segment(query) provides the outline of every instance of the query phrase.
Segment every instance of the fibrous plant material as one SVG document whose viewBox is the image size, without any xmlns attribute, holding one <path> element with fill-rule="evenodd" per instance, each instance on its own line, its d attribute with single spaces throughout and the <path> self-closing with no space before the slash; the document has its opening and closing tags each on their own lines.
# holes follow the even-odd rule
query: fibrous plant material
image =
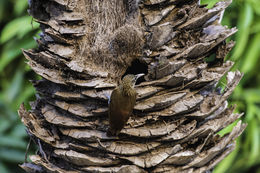
<svg viewBox="0 0 260 173">
<path fill-rule="evenodd" d="M 28 172 L 57 172 L 61 173 L 92 172 L 106 173 L 111 172 L 151 172 L 155 173 L 164 172 L 203 172 L 211 170 L 235 148 L 235 140 L 247 126 L 239 121 L 231 132 L 221 137 L 217 133 L 243 115 L 233 113 L 235 106 L 229 106 L 227 100 L 242 77 L 239 71 L 229 72 L 234 62 L 223 60 L 234 45 L 232 41 L 228 43 L 224 40 L 236 32 L 235 28 L 230 29 L 220 24 L 220 16 L 232 1 L 229 0 L 217 3 L 212 9 L 207 9 L 195 0 L 71 0 L 31 0 L 29 12 L 40 24 L 42 32 L 37 40 L 38 48 L 31 50 L 22 50 L 30 66 L 43 79 L 32 82 L 38 93 L 36 101 L 32 102 L 30 111 L 25 110 L 22 104 L 19 110 L 19 114 L 30 136 L 39 147 L 39 151 L 35 155 L 29 156 L 33 163 L 25 163 L 20 166 Z M 109 126 L 108 113 L 108 100 L 112 91 L 124 75 L 145 73 L 145 77 L 136 85 L 137 98 L 133 113 L 117 137 L 109 137 L 105 134 Z M 216 87 L 220 79 L 226 75 L 227 82 L 223 91 Z"/>
</svg>

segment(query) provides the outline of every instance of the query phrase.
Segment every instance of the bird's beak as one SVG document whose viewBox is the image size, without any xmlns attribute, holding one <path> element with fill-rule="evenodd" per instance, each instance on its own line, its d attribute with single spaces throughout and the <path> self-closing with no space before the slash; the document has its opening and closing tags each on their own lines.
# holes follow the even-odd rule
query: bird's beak
<svg viewBox="0 0 260 173">
<path fill-rule="evenodd" d="M 145 75 L 146 74 L 143 73 L 135 75 L 135 80 L 136 80 L 141 77 Z"/>
</svg>

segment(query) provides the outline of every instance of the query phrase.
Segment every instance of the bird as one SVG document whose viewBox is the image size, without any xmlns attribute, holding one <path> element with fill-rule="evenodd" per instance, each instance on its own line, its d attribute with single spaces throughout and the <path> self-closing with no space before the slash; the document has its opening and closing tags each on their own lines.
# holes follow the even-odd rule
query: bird
<svg viewBox="0 0 260 173">
<path fill-rule="evenodd" d="M 109 127 L 107 132 L 107 136 L 118 136 L 118 135 L 125 125 L 132 113 L 134 107 L 136 103 L 136 99 L 137 93 L 134 88 L 136 83 L 137 79 L 145 75 L 145 74 L 141 73 L 143 74 L 132 75 L 134 74 L 129 74 L 123 77 L 123 78 L 120 85 L 115 88 L 112 92 L 110 97 L 108 114 L 109 118 Z"/>
</svg>

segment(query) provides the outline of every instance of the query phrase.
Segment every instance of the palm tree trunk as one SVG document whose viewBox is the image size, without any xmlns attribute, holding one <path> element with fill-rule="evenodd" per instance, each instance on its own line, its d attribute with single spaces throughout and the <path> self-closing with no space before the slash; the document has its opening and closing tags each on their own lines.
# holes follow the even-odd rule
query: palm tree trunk
<svg viewBox="0 0 260 173">
<path fill-rule="evenodd" d="M 41 25 L 42 33 L 37 41 L 38 49 L 23 51 L 29 65 L 43 79 L 33 82 L 38 93 L 36 102 L 31 103 L 31 110 L 27 111 L 22 104 L 19 110 L 19 114 L 27 129 L 29 135 L 39 147 L 38 153 L 29 157 L 33 163 L 25 163 L 20 166 L 28 172 L 57 172 L 61 173 L 92 172 L 151 172 L 155 173 L 164 172 L 205 172 L 211 170 L 235 148 L 235 140 L 247 126 L 239 121 L 231 132 L 221 137 L 217 133 L 243 115 L 233 113 L 235 106 L 228 106 L 227 100 L 243 75 L 239 71 L 229 72 L 234 62 L 223 60 L 235 43 L 224 40 L 236 32 L 235 28 L 228 29 L 220 24 L 222 13 L 232 1 L 225 1 L 218 3 L 211 9 L 207 9 L 199 4 L 198 0 L 70 0 L 31 0 L 29 12 Z M 118 137 L 107 137 L 105 132 L 108 128 L 107 103 L 109 96 L 122 77 L 129 73 L 134 74 L 143 73 L 147 75 L 135 86 L 138 95 L 133 114 Z M 227 81 L 223 90 L 216 87 L 221 78 L 226 75 Z"/>
</svg>

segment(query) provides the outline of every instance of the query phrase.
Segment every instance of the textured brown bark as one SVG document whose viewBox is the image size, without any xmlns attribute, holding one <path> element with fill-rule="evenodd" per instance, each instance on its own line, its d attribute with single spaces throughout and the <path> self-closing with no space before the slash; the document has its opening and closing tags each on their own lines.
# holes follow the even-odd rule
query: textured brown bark
<svg viewBox="0 0 260 173">
<path fill-rule="evenodd" d="M 44 79 L 33 82 L 38 94 L 37 100 L 31 104 L 31 110 L 27 112 L 22 104 L 19 110 L 19 114 L 30 136 L 39 147 L 39 151 L 34 155 L 30 156 L 32 163 L 25 163 L 20 166 L 28 172 L 57 172 L 61 173 L 92 172 L 151 172 L 155 173 L 164 172 L 204 172 L 210 170 L 233 150 L 235 146 L 234 140 L 240 135 L 246 126 L 239 121 L 230 134 L 220 137 L 217 133 L 243 115 L 233 113 L 234 107 L 228 105 L 227 100 L 243 75 L 239 71 L 229 72 L 234 62 L 223 60 L 233 46 L 234 42 L 226 43 L 225 39 L 236 32 L 235 28 L 228 29 L 220 24 L 220 16 L 231 1 L 225 1 L 218 3 L 211 9 L 207 9 L 196 0 L 64 0 L 31 0 L 29 12 L 41 25 L 42 32 L 41 37 L 37 41 L 38 49 L 23 51 L 32 69 Z M 106 137 L 106 131 L 108 127 L 107 105 L 108 97 L 123 75 L 128 74 L 146 73 L 145 77 L 136 87 L 138 95 L 133 114 L 118 137 Z M 226 75 L 227 83 L 224 90 L 220 91 L 216 86 L 220 79 Z M 215 60 L 209 62 L 205 59 L 211 55 Z"/>
</svg>

